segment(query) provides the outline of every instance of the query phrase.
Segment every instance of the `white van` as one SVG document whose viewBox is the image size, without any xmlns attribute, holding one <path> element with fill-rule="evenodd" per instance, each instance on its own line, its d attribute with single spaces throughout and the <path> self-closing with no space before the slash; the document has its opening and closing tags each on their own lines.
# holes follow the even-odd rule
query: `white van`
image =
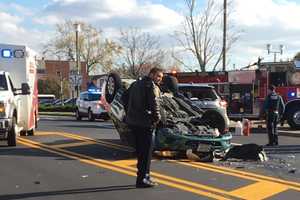
<svg viewBox="0 0 300 200">
<path fill-rule="evenodd" d="M 16 146 L 16 139 L 17 135 L 34 135 L 34 131 L 37 125 L 38 111 L 38 96 L 35 53 L 26 47 L 24 46 L 18 45 L 0 44 L 0 139 L 6 139 L 9 146 Z"/>
</svg>

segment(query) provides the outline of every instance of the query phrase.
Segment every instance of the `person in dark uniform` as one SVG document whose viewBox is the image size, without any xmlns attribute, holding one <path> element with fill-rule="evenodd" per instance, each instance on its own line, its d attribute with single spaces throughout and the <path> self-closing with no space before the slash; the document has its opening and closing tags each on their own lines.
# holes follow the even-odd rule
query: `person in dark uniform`
<svg viewBox="0 0 300 200">
<path fill-rule="evenodd" d="M 277 125 L 280 119 L 280 118 L 284 112 L 285 106 L 282 97 L 275 92 L 275 86 L 270 84 L 269 89 L 269 93 L 265 99 L 263 108 L 266 115 L 266 122 L 269 141 L 270 142 L 266 145 L 269 146 L 278 145 L 278 140 Z"/>
<path fill-rule="evenodd" d="M 152 141 L 153 133 L 157 124 L 158 124 L 161 118 L 159 107 L 159 102 L 157 98 L 160 96 L 160 92 L 159 85 L 163 77 L 163 70 L 159 68 L 152 68 L 147 76 L 132 83 L 128 90 L 126 90 L 122 96 L 122 99 L 126 112 L 125 122 L 127 123 L 134 137 L 136 142 L 137 164 L 137 170 L 136 188 L 141 188 L 152 187 L 158 184 L 150 177 L 150 167 L 152 155 L 153 146 Z"/>
</svg>

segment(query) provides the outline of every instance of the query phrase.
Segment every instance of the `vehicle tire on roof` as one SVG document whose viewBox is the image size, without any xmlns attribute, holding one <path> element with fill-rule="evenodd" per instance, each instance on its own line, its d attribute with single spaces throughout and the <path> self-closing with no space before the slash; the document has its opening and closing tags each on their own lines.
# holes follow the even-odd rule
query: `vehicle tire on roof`
<svg viewBox="0 0 300 200">
<path fill-rule="evenodd" d="M 226 122 L 224 117 L 219 111 L 215 110 L 208 110 L 203 114 L 202 118 L 206 124 L 213 128 L 217 128 L 218 129 L 220 133 L 224 133 L 226 126 Z"/>
<path fill-rule="evenodd" d="M 112 72 L 108 74 L 107 81 L 105 88 L 105 98 L 108 103 L 111 103 L 113 100 L 115 96 L 117 91 L 121 88 L 121 84 L 122 84 L 120 76 L 116 73 L 114 72 Z"/>
</svg>

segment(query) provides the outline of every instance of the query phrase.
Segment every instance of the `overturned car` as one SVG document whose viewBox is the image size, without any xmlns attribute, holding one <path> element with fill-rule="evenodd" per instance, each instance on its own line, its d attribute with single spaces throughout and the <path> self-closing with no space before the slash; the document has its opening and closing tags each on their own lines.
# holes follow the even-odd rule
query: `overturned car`
<svg viewBox="0 0 300 200">
<path fill-rule="evenodd" d="M 208 110 L 204 111 L 191 102 L 188 98 L 178 92 L 177 87 L 177 82 L 171 77 L 165 77 L 161 88 L 163 93 L 159 99 L 160 103 L 160 108 L 162 116 L 162 120 L 160 124 L 156 129 L 154 135 L 154 151 L 170 151 L 195 156 L 201 160 L 212 160 L 215 154 L 221 154 L 231 147 L 230 141 L 232 137 L 228 130 L 223 114 L 216 110 Z M 129 88 L 130 84 L 136 80 L 130 79 L 121 79 L 117 73 L 109 73 L 103 85 L 102 90 L 102 101 L 116 128 L 122 142 L 134 148 L 135 148 L 135 141 L 127 125 L 124 121 L 125 115 L 125 110 L 121 99 L 123 92 Z"/>
</svg>

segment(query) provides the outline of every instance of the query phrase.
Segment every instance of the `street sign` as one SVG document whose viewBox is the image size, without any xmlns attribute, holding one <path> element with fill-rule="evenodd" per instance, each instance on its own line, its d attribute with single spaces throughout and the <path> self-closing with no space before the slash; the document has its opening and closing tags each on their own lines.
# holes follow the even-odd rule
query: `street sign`
<svg viewBox="0 0 300 200">
<path fill-rule="evenodd" d="M 82 83 L 82 76 L 80 75 L 70 75 L 69 80 L 70 84 L 73 86 L 80 86 Z"/>
</svg>

